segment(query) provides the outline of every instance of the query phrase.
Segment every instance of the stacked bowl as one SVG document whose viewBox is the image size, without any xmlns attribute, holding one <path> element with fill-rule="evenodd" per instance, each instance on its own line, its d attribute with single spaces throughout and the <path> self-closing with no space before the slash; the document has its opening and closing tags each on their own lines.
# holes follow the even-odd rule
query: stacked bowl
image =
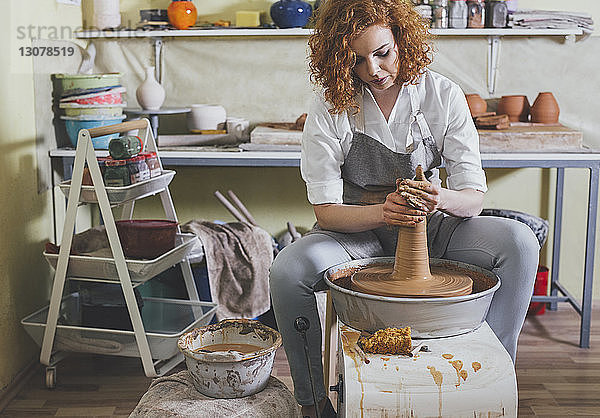
<svg viewBox="0 0 600 418">
<path fill-rule="evenodd" d="M 60 81 L 62 93 L 58 107 L 65 113 L 60 118 L 65 121 L 66 130 L 72 145 L 76 147 L 79 130 L 92 128 L 120 123 L 124 118 L 123 109 L 126 105 L 123 96 L 126 90 L 120 83 L 120 73 L 86 74 L 56 74 L 55 78 Z M 107 149 L 109 141 L 119 134 L 91 138 L 95 149 Z"/>
</svg>

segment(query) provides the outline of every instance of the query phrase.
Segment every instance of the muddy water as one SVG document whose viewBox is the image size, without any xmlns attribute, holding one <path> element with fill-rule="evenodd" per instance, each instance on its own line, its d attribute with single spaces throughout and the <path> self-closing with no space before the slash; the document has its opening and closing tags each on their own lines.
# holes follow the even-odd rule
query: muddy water
<svg viewBox="0 0 600 418">
<path fill-rule="evenodd" d="M 245 354 L 256 352 L 264 348 L 255 345 L 231 343 L 227 343 L 225 344 L 215 344 L 203 346 L 198 349 L 199 350 L 215 352 L 219 352 L 236 351 Z"/>
</svg>

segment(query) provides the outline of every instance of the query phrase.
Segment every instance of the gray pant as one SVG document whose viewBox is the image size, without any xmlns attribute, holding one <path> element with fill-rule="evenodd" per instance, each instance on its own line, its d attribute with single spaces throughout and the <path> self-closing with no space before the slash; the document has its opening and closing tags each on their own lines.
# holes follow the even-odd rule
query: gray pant
<svg viewBox="0 0 600 418">
<path fill-rule="evenodd" d="M 468 218 L 461 222 L 452 235 L 443 258 L 472 264 L 494 272 L 501 278 L 501 286 L 494 296 L 486 320 L 514 361 L 517 348 L 517 340 L 525 318 L 532 293 L 538 264 L 539 246 L 536 236 L 526 224 L 511 219 L 488 216 Z M 278 254 L 271 268 L 270 281 L 273 308 L 290 367 L 297 401 L 302 405 L 312 405 L 313 401 L 308 370 L 304 353 L 302 337 L 293 326 L 296 316 L 306 316 L 312 325 L 307 333 L 313 375 L 315 380 L 317 397 L 321 399 L 327 396 L 323 383 L 323 372 L 321 360 L 321 330 L 314 292 L 327 289 L 322 277 L 324 272 L 330 267 L 352 259 L 339 243 L 329 236 L 317 233 L 308 235 L 286 247 Z"/>
</svg>

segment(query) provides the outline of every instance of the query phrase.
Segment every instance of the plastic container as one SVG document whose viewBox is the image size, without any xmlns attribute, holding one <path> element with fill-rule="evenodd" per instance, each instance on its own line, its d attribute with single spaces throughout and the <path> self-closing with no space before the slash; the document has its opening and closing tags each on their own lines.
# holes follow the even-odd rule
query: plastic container
<svg viewBox="0 0 600 418">
<path fill-rule="evenodd" d="M 129 169 L 127 166 L 127 160 L 116 160 L 112 159 L 105 161 L 105 165 L 104 182 L 107 187 L 122 187 L 131 185 L 131 177 Z"/>
<path fill-rule="evenodd" d="M 80 296 L 81 322 L 82 326 L 109 329 L 113 328 L 129 330 L 133 329 L 126 302 L 123 293 L 121 284 L 84 282 L 78 282 L 78 292 Z M 144 305 L 142 297 L 137 287 L 134 291 L 138 308 L 141 310 Z"/>
<path fill-rule="evenodd" d="M 137 220 L 124 220 L 116 221 L 116 226 L 125 256 L 130 258 L 153 259 L 171 250 L 175 247 L 175 238 L 178 224 L 176 221 L 164 220 L 139 219 Z"/>
<path fill-rule="evenodd" d="M 210 322 L 216 311 L 216 304 L 211 302 L 197 302 L 185 300 L 177 300 L 157 298 L 144 298 L 144 309 L 142 313 L 142 319 L 153 359 L 164 360 L 169 359 L 178 354 L 177 342 L 179 338 L 193 328 L 204 326 Z M 81 352 L 136 357 L 140 356 L 134 333 L 121 327 L 112 329 L 90 328 L 82 325 L 81 308 L 81 300 L 78 292 L 63 297 L 61 305 L 61 315 L 57 326 L 55 339 L 53 348 L 58 351 Z M 21 323 L 37 344 L 41 346 L 46 325 L 49 306 L 46 307 L 24 318 Z"/>
<path fill-rule="evenodd" d="M 83 94 L 78 94 L 64 97 L 59 101 L 62 103 L 70 103 L 84 105 L 114 105 L 123 104 L 122 92 L 123 94 L 127 90 L 123 87 L 118 87 L 112 89 L 103 91 Z"/>
<path fill-rule="evenodd" d="M 158 159 L 157 154 L 154 152 L 148 152 L 144 153 L 139 154 L 145 158 L 145 160 L 150 172 L 150 178 L 153 178 L 160 175 L 161 173 L 161 168 Z"/>
<path fill-rule="evenodd" d="M 432 6 L 432 27 L 438 29 L 444 29 L 448 28 L 448 0 L 434 0 Z"/>
<path fill-rule="evenodd" d="M 450 0 L 448 6 L 448 27 L 451 28 L 463 29 L 467 27 L 468 15 L 468 11 L 467 4 L 466 0 Z"/>
<path fill-rule="evenodd" d="M 104 73 L 102 74 L 92 74 L 88 75 L 80 74 L 54 74 L 54 78 L 60 80 L 61 86 L 64 93 L 104 87 L 111 87 L 120 85 L 120 81 L 121 73 Z"/>
<path fill-rule="evenodd" d="M 143 148 L 143 143 L 139 136 L 128 135 L 114 138 L 110 141 L 108 147 L 110 156 L 115 159 L 127 159 L 135 156 L 140 153 Z"/>
<path fill-rule="evenodd" d="M 489 28 L 503 28 L 507 26 L 508 10 L 506 2 L 503 0 L 488 0 L 486 3 L 485 22 L 485 26 Z"/>
<path fill-rule="evenodd" d="M 150 179 L 150 171 L 143 156 L 136 156 L 126 160 L 128 169 L 130 174 L 131 184 L 138 183 Z"/>
<path fill-rule="evenodd" d="M 77 144 L 79 131 L 82 129 L 88 129 L 121 123 L 125 117 L 124 115 L 117 117 L 106 117 L 84 116 L 75 117 L 65 116 L 61 116 L 61 119 L 65 121 L 66 130 L 72 145 L 76 148 Z M 108 149 L 108 145 L 111 139 L 117 137 L 118 133 L 91 138 L 94 149 Z"/>
<path fill-rule="evenodd" d="M 548 283 L 549 269 L 544 266 L 538 266 L 535 284 L 534 285 L 534 295 L 543 296 L 548 296 Z M 528 311 L 528 315 L 541 315 L 545 313 L 546 303 L 542 302 L 531 302 Z"/>
<path fill-rule="evenodd" d="M 64 111 L 66 116 L 83 116 L 85 115 L 90 116 L 113 117 L 119 117 L 123 115 L 124 104 L 112 105 L 80 105 L 76 103 L 63 103 L 58 106 Z"/>
<path fill-rule="evenodd" d="M 485 25 L 485 2 L 482 0 L 469 0 L 467 3 L 468 13 L 467 28 L 483 28 Z"/>
</svg>

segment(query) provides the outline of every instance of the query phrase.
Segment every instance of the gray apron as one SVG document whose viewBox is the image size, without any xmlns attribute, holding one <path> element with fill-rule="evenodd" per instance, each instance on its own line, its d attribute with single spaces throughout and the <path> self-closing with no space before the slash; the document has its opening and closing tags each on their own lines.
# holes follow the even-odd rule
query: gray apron
<svg viewBox="0 0 600 418">
<path fill-rule="evenodd" d="M 355 118 L 354 122 L 352 143 L 341 170 L 343 182 L 343 204 L 365 205 L 383 203 L 387 195 L 396 190 L 396 178 L 414 178 L 416 166 L 421 165 L 428 180 L 439 183 L 439 167 L 441 163 L 441 156 L 429 127 L 421 110 L 417 91 L 415 85 L 408 85 L 408 92 L 410 97 L 411 111 L 409 133 L 413 138 L 413 144 L 407 153 L 397 153 L 364 133 L 364 113 L 360 112 Z M 397 242 L 398 227 L 386 226 L 368 231 L 356 233 L 343 233 L 325 230 L 316 225 L 311 232 L 326 234 L 339 242 L 354 259 L 394 255 Z M 429 254 L 435 258 L 441 257 L 445 251 L 453 231 L 462 220 L 437 211 L 428 215 L 427 233 Z"/>
</svg>

